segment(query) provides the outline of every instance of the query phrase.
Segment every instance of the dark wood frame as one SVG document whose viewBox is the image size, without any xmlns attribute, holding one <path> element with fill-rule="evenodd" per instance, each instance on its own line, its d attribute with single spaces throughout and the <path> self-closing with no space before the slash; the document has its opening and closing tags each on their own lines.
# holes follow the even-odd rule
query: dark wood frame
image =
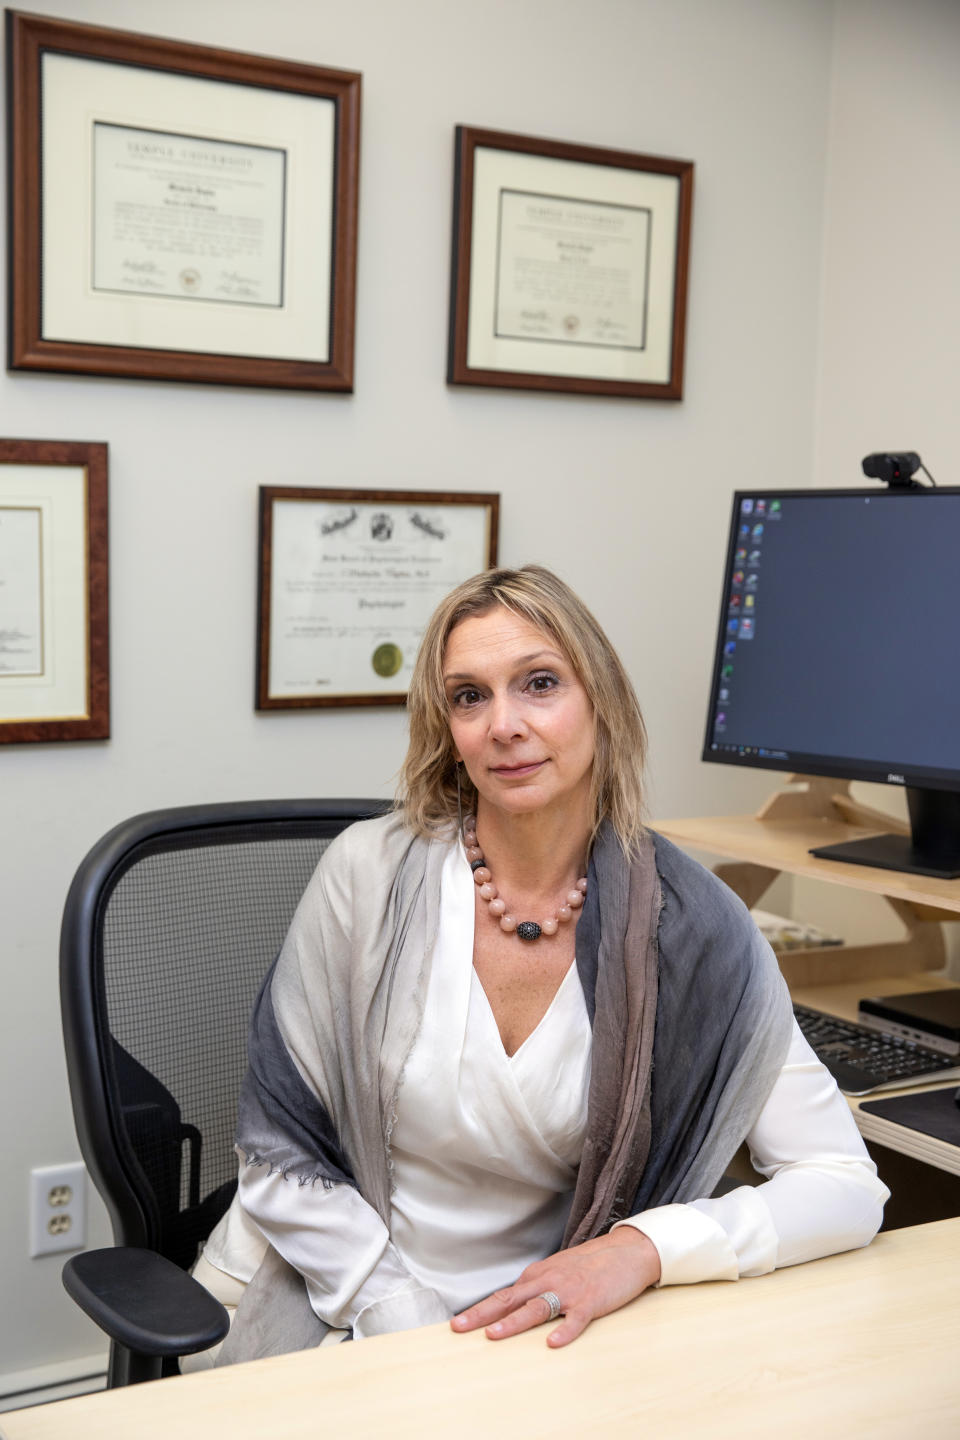
<svg viewBox="0 0 960 1440">
<path fill-rule="evenodd" d="M 261 486 L 259 490 L 259 559 L 255 709 L 262 711 L 341 707 L 401 705 L 406 703 L 406 693 L 321 696 L 270 697 L 269 688 L 272 562 L 273 552 L 273 504 L 275 500 L 307 500 L 374 505 L 381 504 L 470 505 L 489 509 L 489 521 L 486 569 L 497 565 L 499 530 L 499 493 L 337 489 L 281 486 Z"/>
<path fill-rule="evenodd" d="M 458 125 L 455 134 L 454 200 L 447 382 L 457 384 L 640 398 L 682 399 L 682 391 L 694 167 L 693 162 Z M 679 201 L 671 351 L 671 373 L 667 383 L 573 376 L 471 368 L 467 361 L 474 194 L 474 153 L 480 147 L 615 168 L 673 175 L 679 179 Z"/>
<path fill-rule="evenodd" d="M 20 13 L 7 10 L 9 166 L 8 183 L 9 278 L 8 366 L 17 369 L 312 390 L 351 391 L 353 386 L 361 79 L 359 74 Z M 141 67 L 279 91 L 287 91 L 334 100 L 336 109 L 329 361 L 314 361 L 43 339 L 42 331 L 42 94 L 40 63 L 43 51 L 58 51 L 83 58 Z"/>
<path fill-rule="evenodd" d="M 107 739 L 110 734 L 108 534 L 108 447 L 105 443 L 19 440 L 0 440 L 0 465 L 84 467 L 86 473 L 85 562 L 87 593 L 86 674 L 87 714 L 81 717 L 7 720 L 0 718 L 0 743 L 18 743 Z"/>
</svg>

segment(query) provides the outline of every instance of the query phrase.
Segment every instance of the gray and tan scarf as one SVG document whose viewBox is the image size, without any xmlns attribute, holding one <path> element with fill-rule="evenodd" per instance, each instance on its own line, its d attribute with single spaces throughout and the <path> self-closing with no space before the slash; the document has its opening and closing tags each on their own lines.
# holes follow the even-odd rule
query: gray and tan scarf
<svg viewBox="0 0 960 1440">
<path fill-rule="evenodd" d="M 611 831 L 602 830 L 592 852 L 587 900 L 577 930 L 577 964 L 593 1029 L 587 1132 L 564 1244 L 576 1244 L 603 1232 L 618 1219 L 653 1206 L 708 1196 L 762 1109 L 784 1060 L 791 1032 L 791 1004 L 775 958 L 742 905 L 722 883 L 660 836 L 647 834 L 633 863 L 627 863 Z M 416 838 L 396 814 L 354 825 L 330 845 L 303 897 L 283 948 L 261 991 L 251 1023 L 248 1072 L 241 1095 L 237 1144 L 247 1163 L 268 1165 L 294 1184 L 354 1185 L 390 1228 L 390 1140 L 404 1065 L 418 1033 L 439 919 L 440 877 L 449 842 Z M 314 1315 L 301 1277 L 271 1249 L 244 1295 L 218 1365 L 318 1344 L 328 1328 Z"/>
</svg>

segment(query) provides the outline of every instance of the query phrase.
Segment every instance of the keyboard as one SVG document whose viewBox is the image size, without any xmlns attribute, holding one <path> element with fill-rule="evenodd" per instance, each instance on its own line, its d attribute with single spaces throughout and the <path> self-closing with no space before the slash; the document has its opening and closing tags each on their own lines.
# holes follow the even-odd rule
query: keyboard
<svg viewBox="0 0 960 1440">
<path fill-rule="evenodd" d="M 835 1078 L 840 1089 L 848 1095 L 863 1095 L 879 1089 L 898 1088 L 931 1080 L 949 1081 L 960 1078 L 960 1065 L 957 1058 L 865 1025 L 840 1019 L 800 1005 L 793 1005 L 794 1013 L 801 1031 L 819 1059 Z"/>
</svg>

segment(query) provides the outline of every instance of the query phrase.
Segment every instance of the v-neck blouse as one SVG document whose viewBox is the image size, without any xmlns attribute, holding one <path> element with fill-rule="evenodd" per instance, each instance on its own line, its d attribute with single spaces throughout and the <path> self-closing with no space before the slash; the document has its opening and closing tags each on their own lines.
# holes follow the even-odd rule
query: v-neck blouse
<svg viewBox="0 0 960 1440">
<path fill-rule="evenodd" d="M 506 1054 L 490 1004 L 473 967 L 475 885 L 461 845 L 455 845 L 445 861 L 441 885 L 440 929 L 432 961 L 421 1028 L 403 1073 L 392 1139 L 393 1192 L 390 1226 L 392 1240 L 411 1273 L 458 1309 L 514 1280 L 526 1265 L 559 1247 L 568 1213 L 585 1135 L 592 1033 L 575 963 L 568 970 L 543 1018 L 512 1057 Z"/>
</svg>

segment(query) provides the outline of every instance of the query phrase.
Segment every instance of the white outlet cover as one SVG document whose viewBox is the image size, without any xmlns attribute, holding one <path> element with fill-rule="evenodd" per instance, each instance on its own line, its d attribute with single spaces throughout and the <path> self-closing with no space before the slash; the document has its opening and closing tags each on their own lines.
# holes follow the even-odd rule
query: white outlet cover
<svg viewBox="0 0 960 1440">
<path fill-rule="evenodd" d="M 86 1169 L 81 1161 L 61 1165 L 35 1168 L 30 1173 L 29 1220 L 29 1256 L 36 1257 L 51 1253 L 79 1250 L 85 1246 L 86 1198 Z M 68 1186 L 72 1192 L 70 1202 L 61 1206 L 52 1206 L 49 1200 L 50 1192 L 57 1186 Z M 63 1233 L 51 1234 L 47 1227 L 54 1217 L 68 1215 L 71 1223 Z"/>
</svg>

